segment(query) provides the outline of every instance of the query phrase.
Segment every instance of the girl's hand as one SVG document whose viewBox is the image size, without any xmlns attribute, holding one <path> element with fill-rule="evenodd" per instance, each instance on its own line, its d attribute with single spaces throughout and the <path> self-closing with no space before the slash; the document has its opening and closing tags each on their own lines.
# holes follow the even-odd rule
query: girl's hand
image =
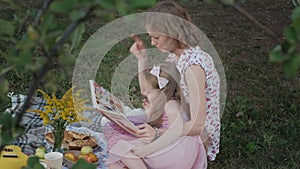
<svg viewBox="0 0 300 169">
<path fill-rule="evenodd" d="M 136 35 L 131 35 L 131 38 L 135 41 L 131 47 L 130 50 L 131 53 L 135 55 L 137 59 L 140 59 L 146 56 L 146 48 L 144 42 Z"/>
<path fill-rule="evenodd" d="M 146 143 L 151 143 L 155 138 L 155 133 L 156 135 L 155 129 L 151 127 L 151 126 L 146 123 L 136 126 L 139 128 L 139 134 L 141 138 L 142 141 Z"/>
<path fill-rule="evenodd" d="M 147 145 L 138 145 L 140 146 L 135 146 L 132 150 L 133 154 L 137 155 L 138 157 L 142 158 L 146 156 L 151 153 L 151 151 L 148 147 Z"/>
<path fill-rule="evenodd" d="M 146 97 L 145 99 L 143 99 L 142 103 L 143 101 L 142 105 L 143 107 L 146 111 L 150 109 L 151 107 L 150 103 Z"/>
</svg>

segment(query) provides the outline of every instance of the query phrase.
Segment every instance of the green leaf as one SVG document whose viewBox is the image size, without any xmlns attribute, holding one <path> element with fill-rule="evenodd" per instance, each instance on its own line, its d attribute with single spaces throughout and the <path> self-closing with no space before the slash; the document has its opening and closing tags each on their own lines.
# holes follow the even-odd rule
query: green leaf
<svg viewBox="0 0 300 169">
<path fill-rule="evenodd" d="M 300 17 L 300 6 L 296 8 L 295 8 L 292 13 L 291 18 L 293 22 L 299 19 Z"/>
<path fill-rule="evenodd" d="M 292 59 L 290 59 L 286 62 L 284 63 L 283 68 L 285 74 L 289 76 L 295 76 L 300 66 L 300 55 L 298 54 L 299 55 L 295 55 L 290 58 Z"/>
<path fill-rule="evenodd" d="M 77 6 L 78 6 L 82 8 L 87 8 L 85 9 L 98 6 L 101 2 L 103 0 L 76 0 L 77 4 Z"/>
<path fill-rule="evenodd" d="M 297 41 L 297 36 L 295 31 L 293 27 L 289 26 L 290 27 L 286 27 L 284 30 L 284 36 L 287 38 L 285 39 L 291 43 L 296 43 Z"/>
<path fill-rule="evenodd" d="M 39 37 L 39 36 L 36 31 L 34 34 L 34 30 L 32 34 L 32 32 L 27 31 L 25 35 L 27 36 L 23 36 L 23 37 L 15 46 L 16 49 L 21 50 L 28 50 L 33 49 L 36 45 L 37 40 Z"/>
<path fill-rule="evenodd" d="M 35 168 L 35 165 L 38 164 L 39 164 L 39 158 L 36 156 L 30 156 L 27 161 L 27 164 L 28 168 Z"/>
<path fill-rule="evenodd" d="M 247 152 L 254 153 L 256 151 L 257 147 L 257 143 L 255 142 L 249 142 L 246 146 L 246 148 Z"/>
<path fill-rule="evenodd" d="M 66 54 L 60 54 L 58 60 L 59 63 L 64 66 L 69 66 L 73 65 L 76 61 L 76 59 L 75 55 L 68 54 L 64 53 Z"/>
<path fill-rule="evenodd" d="M 11 0 L 0 0 L 7 3 L 16 10 L 20 11 L 23 9 L 21 7 L 16 4 L 16 3 Z"/>
<path fill-rule="evenodd" d="M 19 136 L 24 133 L 25 129 L 24 126 L 18 126 L 14 125 L 13 131 L 12 136 L 13 139 L 17 138 Z M 14 117 L 14 124 L 16 123 L 15 120 L 16 120 Z"/>
<path fill-rule="evenodd" d="M 235 2 L 235 0 L 221 0 L 222 3 L 226 5 L 233 5 Z"/>
<path fill-rule="evenodd" d="M 32 60 L 32 55 L 33 55 L 32 51 L 28 50 L 24 51 L 23 51 L 21 55 L 20 53 L 20 57 L 18 62 L 20 63 L 18 64 L 27 65 L 31 64 Z"/>
<path fill-rule="evenodd" d="M 43 34 L 47 34 L 47 32 L 59 29 L 61 29 L 60 25 L 57 22 L 57 21 L 52 14 L 48 14 L 46 15 L 45 15 L 43 20 L 40 25 L 40 29 L 42 33 Z"/>
<path fill-rule="evenodd" d="M 120 1 L 120 0 L 116 2 L 116 6 L 115 7 L 120 14 L 122 15 L 126 15 L 129 9 L 128 8 L 128 4 L 124 1 Z"/>
<path fill-rule="evenodd" d="M 84 160 L 85 159 L 80 158 L 75 165 L 72 165 L 74 166 L 70 169 L 96 169 L 96 165 L 94 164 L 89 163 Z"/>
<path fill-rule="evenodd" d="M 32 51 L 30 50 L 21 50 L 19 55 L 15 56 L 12 57 L 8 59 L 9 62 L 13 65 L 14 65 L 17 71 L 22 71 L 20 72 L 24 71 L 28 64 L 32 63 L 31 62 Z"/>
<path fill-rule="evenodd" d="M 27 64 L 27 69 L 32 71 L 36 71 L 43 67 L 46 62 L 46 57 L 34 57 L 33 62 L 31 64 Z"/>
<path fill-rule="evenodd" d="M 58 12 L 69 13 L 69 12 L 74 10 L 76 6 L 76 4 L 77 4 L 75 0 L 66 0 L 62 1 L 54 1 L 52 4 L 51 2 L 50 9 L 56 12 Z"/>
<path fill-rule="evenodd" d="M 270 54 L 270 61 L 273 62 L 282 62 L 288 59 L 288 58 L 282 53 L 281 48 L 282 50 L 281 45 L 277 45 L 272 51 Z"/>
<path fill-rule="evenodd" d="M 4 77 L 0 77 L 0 94 L 5 93 L 7 93 L 9 90 L 9 81 L 8 80 L 3 78 Z"/>
<path fill-rule="evenodd" d="M 70 16 L 70 20 L 73 21 L 74 21 L 85 16 L 86 12 L 82 10 L 80 11 L 75 11 L 71 12 Z"/>
<path fill-rule="evenodd" d="M 147 8 L 152 6 L 155 5 L 156 1 L 157 0 L 148 0 L 144 1 L 140 0 L 131 0 L 130 4 L 132 8 Z"/>
<path fill-rule="evenodd" d="M 56 30 L 54 31 L 49 32 L 43 37 L 42 35 L 41 43 L 44 47 L 46 51 L 49 51 L 56 42 L 60 39 L 62 34 L 63 34 L 63 30 Z"/>
<path fill-rule="evenodd" d="M 116 6 L 114 5 L 116 5 L 114 0 L 100 0 L 100 2 L 99 2 L 102 7 L 105 8 L 112 8 Z"/>
<path fill-rule="evenodd" d="M 13 36 L 7 37 L 9 36 L 0 36 L 0 39 L 7 42 L 14 43 L 14 44 L 17 43 L 18 40 L 14 37 Z M 1 53 L 0 52 L 0 54 L 1 54 Z"/>
<path fill-rule="evenodd" d="M 1 145 L 10 143 L 12 139 L 13 139 L 11 134 L 13 125 L 14 124 L 14 120 L 11 114 L 7 113 L 1 113 L 0 116 L 0 124 L 2 124 L 1 131 Z"/>
<path fill-rule="evenodd" d="M 12 21 L 8 21 L 6 20 L 0 19 L 0 33 L 10 36 L 12 36 L 14 33 L 14 28 L 15 30 L 14 23 Z"/>
<path fill-rule="evenodd" d="M 295 51 L 296 47 L 296 44 L 289 44 L 288 53 L 288 55 L 292 55 Z"/>
<path fill-rule="evenodd" d="M 72 34 L 71 37 L 72 44 L 70 50 L 70 52 L 77 48 L 80 44 L 82 39 L 82 36 L 85 31 L 85 26 L 86 25 L 82 24 L 81 25 L 80 24 Z"/>
<path fill-rule="evenodd" d="M 94 14 L 103 20 L 104 23 L 109 22 L 117 18 L 116 17 L 116 16 L 110 13 L 101 11 L 100 10 L 96 10 L 95 12 L 94 10 Z"/>
<path fill-rule="evenodd" d="M 299 18 L 293 22 L 294 30 L 297 36 L 297 39 L 300 39 L 300 18 Z"/>
</svg>

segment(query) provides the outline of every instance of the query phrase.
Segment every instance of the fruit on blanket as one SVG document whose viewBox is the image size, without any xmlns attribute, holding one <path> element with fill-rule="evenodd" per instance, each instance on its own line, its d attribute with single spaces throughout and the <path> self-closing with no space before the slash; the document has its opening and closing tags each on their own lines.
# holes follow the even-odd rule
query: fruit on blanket
<svg viewBox="0 0 300 169">
<path fill-rule="evenodd" d="M 92 163 L 92 161 L 89 155 L 85 155 L 85 158 L 84 158 L 88 163 Z"/>
<path fill-rule="evenodd" d="M 98 160 L 97 156 L 93 153 L 88 154 L 89 157 L 91 162 L 93 163 L 98 161 Z"/>
<path fill-rule="evenodd" d="M 64 153 L 66 154 L 64 155 L 66 159 L 73 161 L 76 161 L 76 157 L 73 153 L 69 152 L 68 153 Z"/>
<path fill-rule="evenodd" d="M 84 160 L 86 156 L 84 155 L 80 155 L 79 154 L 78 159 L 83 158 Z"/>
<path fill-rule="evenodd" d="M 46 152 L 46 149 L 43 147 L 39 147 L 35 150 L 35 154 L 38 158 L 43 159 L 44 159 L 44 156 Z"/>
<path fill-rule="evenodd" d="M 82 155 L 78 156 L 78 159 L 82 158 L 86 161 L 90 163 L 93 163 L 98 161 L 98 160 L 97 156 L 93 153 L 88 153 L 90 154 Z"/>
<path fill-rule="evenodd" d="M 81 149 L 81 153 L 82 155 L 86 155 L 93 152 L 93 148 L 90 146 L 83 146 Z"/>
<path fill-rule="evenodd" d="M 75 164 L 80 158 L 81 160 L 81 158 L 90 163 L 96 163 L 98 161 L 98 157 L 93 152 L 88 154 L 83 155 L 80 151 L 76 150 L 69 150 L 71 151 L 66 151 L 64 154 L 64 162 L 68 164 Z"/>
<path fill-rule="evenodd" d="M 36 150 L 36 152 L 46 152 L 46 148 L 41 146 L 42 147 L 38 147 Z"/>
<path fill-rule="evenodd" d="M 45 152 L 43 152 L 39 151 L 35 153 L 36 156 L 41 159 L 44 159 Z"/>
</svg>

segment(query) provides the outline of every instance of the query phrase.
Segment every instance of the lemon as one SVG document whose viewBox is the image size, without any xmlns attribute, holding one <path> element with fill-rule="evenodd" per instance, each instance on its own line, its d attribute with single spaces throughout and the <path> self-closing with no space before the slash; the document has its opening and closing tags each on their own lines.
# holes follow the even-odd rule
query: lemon
<svg viewBox="0 0 300 169">
<path fill-rule="evenodd" d="M 81 149 L 81 153 L 82 155 L 86 155 L 93 152 L 93 148 L 90 146 L 83 146 Z"/>
</svg>

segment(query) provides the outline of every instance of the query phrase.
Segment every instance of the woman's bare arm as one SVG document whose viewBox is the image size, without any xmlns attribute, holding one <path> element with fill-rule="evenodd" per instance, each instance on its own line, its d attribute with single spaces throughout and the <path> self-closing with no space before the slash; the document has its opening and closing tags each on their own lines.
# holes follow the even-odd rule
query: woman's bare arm
<svg viewBox="0 0 300 169">
<path fill-rule="evenodd" d="M 149 89 L 149 85 L 148 85 L 144 75 L 143 71 L 148 68 L 148 58 L 145 45 L 143 41 L 136 35 L 132 35 L 131 38 L 135 41 L 131 47 L 130 50 L 131 53 L 135 55 L 135 56 L 138 60 L 138 74 L 139 84 L 141 89 L 141 93 L 144 95 L 146 95 L 151 91 L 148 91 L 153 89 Z"/>
<path fill-rule="evenodd" d="M 185 73 L 185 78 L 189 91 L 190 102 L 189 103 L 191 120 L 185 123 L 184 124 L 184 128 L 183 135 L 191 135 L 189 136 L 197 135 L 201 134 L 205 128 L 206 112 L 206 99 L 205 86 L 206 80 L 204 71 L 201 67 L 196 65 L 191 65 L 193 66 L 188 67 Z"/>
</svg>

